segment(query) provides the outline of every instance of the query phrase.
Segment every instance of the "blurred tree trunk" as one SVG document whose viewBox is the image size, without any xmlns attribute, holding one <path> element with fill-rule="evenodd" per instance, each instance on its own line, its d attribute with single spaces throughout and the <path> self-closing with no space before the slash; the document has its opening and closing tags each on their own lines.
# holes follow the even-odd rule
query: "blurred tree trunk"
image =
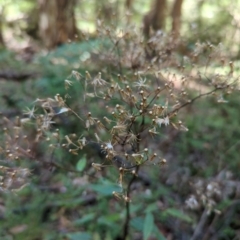
<svg viewBox="0 0 240 240">
<path fill-rule="evenodd" d="M 203 24 L 202 20 L 202 16 L 203 6 L 206 0 L 199 0 L 197 4 L 198 13 L 197 18 L 197 26 L 199 30 L 197 31 L 202 32 Z"/>
<path fill-rule="evenodd" d="M 104 23 L 108 25 L 112 23 L 113 21 L 113 15 L 114 11 L 117 12 L 117 9 L 114 9 L 115 6 L 114 5 L 110 3 L 105 1 L 101 1 L 97 0 L 96 4 L 95 5 L 95 10 L 97 17 L 97 19 L 104 21 Z"/>
<path fill-rule="evenodd" d="M 39 6 L 39 30 L 40 36 L 45 46 L 50 49 L 67 42 L 70 38 L 72 41 L 77 33 L 77 31 L 75 19 L 74 8 L 76 4 L 76 0 L 38 0 Z"/>
<path fill-rule="evenodd" d="M 3 24 L 3 7 L 0 7 L 0 46 L 3 46 L 4 44 L 3 35 L 3 29 L 2 31 Z"/>
<path fill-rule="evenodd" d="M 131 10 L 132 8 L 133 0 L 126 0 L 125 3 L 125 5 L 126 9 Z"/>
<path fill-rule="evenodd" d="M 100 20 L 104 22 L 105 26 L 110 25 L 116 25 L 119 23 L 120 17 L 120 2 L 119 0 L 113 1 L 100 0 L 96 0 L 95 3 L 95 9 L 97 20 Z"/>
<path fill-rule="evenodd" d="M 183 0 L 175 0 L 173 7 L 171 17 L 172 15 L 172 33 L 173 33 L 175 38 L 177 38 L 178 37 L 180 33 L 181 23 L 181 13 Z"/>
<path fill-rule="evenodd" d="M 166 0 L 155 0 L 152 6 L 152 9 L 144 16 L 143 23 L 143 32 L 145 37 L 148 38 L 150 37 L 150 32 L 151 28 L 155 31 L 159 30 L 164 29 L 165 25 L 166 12 L 167 4 Z"/>
<path fill-rule="evenodd" d="M 132 21 L 132 17 L 133 5 L 134 0 L 125 0 L 125 14 L 127 26 L 130 25 L 131 21 Z"/>
<path fill-rule="evenodd" d="M 0 17 L 0 46 L 3 46 L 4 44 L 4 42 L 2 32 L 2 22 Z"/>
<path fill-rule="evenodd" d="M 39 40 L 39 22 L 39 10 L 38 6 L 35 6 L 27 15 L 27 20 L 26 18 L 27 23 L 25 28 L 24 29 L 24 30 L 30 37 L 34 39 L 38 39 Z"/>
</svg>

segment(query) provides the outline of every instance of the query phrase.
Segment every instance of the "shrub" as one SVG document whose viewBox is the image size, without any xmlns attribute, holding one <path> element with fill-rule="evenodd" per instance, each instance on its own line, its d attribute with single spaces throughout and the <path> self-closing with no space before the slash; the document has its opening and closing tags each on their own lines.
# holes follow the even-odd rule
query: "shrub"
<svg viewBox="0 0 240 240">
<path fill-rule="evenodd" d="M 134 183 L 139 179 L 148 184 L 150 176 L 144 174 L 143 168 L 147 167 L 151 169 L 160 168 L 166 165 L 168 161 L 158 144 L 159 136 L 171 134 L 168 128 L 186 132 L 192 130 L 184 123 L 187 112 L 181 113 L 183 109 L 191 108 L 196 101 L 203 97 L 208 97 L 219 103 L 225 103 L 227 96 L 238 89 L 238 79 L 235 75 L 233 63 L 229 62 L 227 54 L 222 50 L 221 45 L 217 46 L 207 43 L 197 43 L 193 51 L 187 56 L 181 57 L 178 51 L 183 40 L 174 41 L 170 35 L 159 32 L 147 41 L 143 40 L 139 32 L 126 29 L 126 31 L 115 31 L 100 25 L 99 34 L 99 39 L 110 39 L 109 50 L 105 46 L 92 52 L 88 51 L 91 57 L 87 59 L 85 64 L 97 64 L 100 60 L 101 71 L 92 73 L 73 70 L 69 77 L 63 81 L 66 91 L 65 95 L 56 93 L 55 97 L 37 98 L 33 107 L 26 110 L 23 117 L 11 121 L 4 117 L 1 122 L 4 132 L 1 149 L 1 190 L 19 189 L 18 183 L 23 186 L 29 181 L 30 169 L 23 167 L 25 160 L 33 162 L 39 162 L 47 167 L 60 169 L 72 173 L 79 173 L 97 177 L 104 176 L 109 177 L 110 181 L 103 181 L 99 184 L 92 185 L 92 189 L 108 196 L 109 192 L 120 201 L 125 203 L 125 214 L 124 219 L 118 216 L 123 222 L 122 234 L 115 232 L 114 237 L 119 235 L 119 239 L 128 239 L 130 225 L 142 231 L 145 240 L 153 233 L 161 239 L 162 235 L 154 218 L 159 218 L 153 214 L 153 209 L 146 210 L 144 218 L 134 218 L 131 222 L 131 214 L 130 207 L 136 200 L 131 200 L 138 186 Z M 220 197 L 218 184 L 210 183 L 206 186 L 202 183 L 196 182 L 196 187 L 202 190 L 196 194 L 200 200 L 193 196 L 188 198 L 186 204 L 193 209 L 205 208 L 204 214 L 218 211 L 213 203 L 215 196 Z M 168 207 L 161 215 L 162 220 L 167 217 L 181 219 L 185 224 L 193 221 L 180 209 Z M 76 169 L 69 162 L 63 161 L 68 154 L 75 156 L 81 155 L 76 164 Z M 61 131 L 74 117 L 77 121 L 72 126 L 69 133 L 67 128 Z M 71 98 L 72 92 L 80 88 L 80 94 L 74 102 Z M 204 191 L 213 191 L 205 199 L 201 199 Z M 109 224 L 107 220 L 102 217 L 99 224 Z M 94 150 L 98 157 L 88 155 Z M 222 67 L 218 72 L 214 72 L 217 66 Z M 87 216 L 91 219 L 93 215 L 85 215 Z M 196 231 L 193 236 L 199 236 Z"/>
</svg>

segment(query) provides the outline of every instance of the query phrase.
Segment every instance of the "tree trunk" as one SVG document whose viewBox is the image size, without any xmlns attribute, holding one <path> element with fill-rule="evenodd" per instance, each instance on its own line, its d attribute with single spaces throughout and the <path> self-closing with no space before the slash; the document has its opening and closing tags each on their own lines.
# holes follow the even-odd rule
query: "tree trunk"
<svg viewBox="0 0 240 240">
<path fill-rule="evenodd" d="M 131 10 L 132 8 L 133 0 L 126 0 L 125 2 L 125 6 L 127 10 Z"/>
<path fill-rule="evenodd" d="M 50 49 L 67 42 L 69 40 L 73 40 L 77 33 L 74 11 L 74 7 L 77 1 L 74 0 L 38 0 L 40 13 L 39 20 L 39 30 L 40 36 L 45 46 Z"/>
<path fill-rule="evenodd" d="M 0 46 L 4 46 L 3 33 L 2 26 L 3 28 L 3 7 L 0 7 Z"/>
<path fill-rule="evenodd" d="M 177 38 L 178 37 L 180 33 L 181 23 L 181 13 L 183 0 L 175 0 L 172 11 L 172 32 L 174 36 L 174 38 Z"/>
<path fill-rule="evenodd" d="M 143 30 L 144 34 L 146 38 L 149 38 L 150 36 L 150 32 L 151 28 L 155 31 L 159 30 L 164 29 L 165 25 L 166 11 L 167 4 L 166 0 L 155 0 L 153 6 L 152 4 L 152 8 L 149 13 L 146 14 L 143 20 L 143 25 L 144 23 Z"/>
<path fill-rule="evenodd" d="M 109 3 L 109 2 L 104 0 L 104 1 L 97 0 L 95 4 L 95 10 L 97 18 L 98 19 L 104 21 L 104 24 L 109 25 L 112 23 L 113 23 L 114 18 L 113 15 L 114 11 L 116 14 L 117 10 L 118 9 L 115 9 L 114 3 Z"/>
</svg>

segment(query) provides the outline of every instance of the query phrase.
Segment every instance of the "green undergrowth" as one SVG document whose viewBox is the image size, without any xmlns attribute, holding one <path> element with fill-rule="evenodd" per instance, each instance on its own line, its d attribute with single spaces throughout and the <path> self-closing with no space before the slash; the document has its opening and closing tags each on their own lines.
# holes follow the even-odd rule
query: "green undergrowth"
<svg viewBox="0 0 240 240">
<path fill-rule="evenodd" d="M 221 169 L 228 169 L 238 176 L 239 176 L 239 172 L 237 170 L 239 163 L 239 159 L 238 152 L 240 135 L 239 124 L 240 113 L 236 110 L 239 104 L 239 96 L 237 93 L 229 96 L 225 96 L 226 102 L 222 104 L 218 103 L 215 98 L 212 97 L 201 100 L 188 110 L 185 116 L 185 121 L 189 131 L 181 135 L 175 145 L 179 152 L 181 161 L 187 166 L 191 166 L 193 173 L 202 175 L 204 177 L 210 177 L 217 173 Z"/>
<path fill-rule="evenodd" d="M 99 70 L 99 66 L 96 66 L 96 62 L 93 62 L 92 57 L 93 53 L 97 58 L 101 53 L 109 48 L 111 48 L 114 46 L 108 40 L 100 39 L 89 40 L 81 43 L 75 43 L 65 44 L 61 46 L 55 50 L 43 55 L 36 58 L 36 60 L 40 66 L 43 74 L 40 78 L 36 83 L 36 88 L 40 89 L 44 94 L 44 96 L 49 95 L 53 95 L 57 93 L 61 94 L 65 94 L 64 86 L 63 81 L 68 78 L 70 81 L 72 77 L 72 71 L 77 71 L 83 76 L 87 70 L 96 75 Z M 75 96 L 82 93 L 81 89 L 76 89 Z"/>
<path fill-rule="evenodd" d="M 99 179 L 94 176 L 99 173 L 88 168 L 88 157 L 96 160 L 99 156 L 79 154 L 75 157 L 64 151 L 54 152 L 54 158 L 51 159 L 52 152 L 43 152 L 48 143 L 44 143 L 40 149 L 45 157 L 54 161 L 60 167 L 52 172 L 41 169 L 41 164 L 31 165 L 33 181 L 15 194 L 4 193 L 0 195 L 0 199 L 4 202 L 6 210 L 4 215 L 0 216 L 0 237 L 4 239 L 12 239 L 12 235 L 20 239 L 71 239 L 114 239 L 121 234 L 123 221 L 125 217 L 124 202 L 119 201 L 112 196 L 113 191 L 119 192 L 119 186 L 116 178 L 117 170 L 105 171 Z M 166 168 L 144 166 L 144 172 L 150 183 L 144 184 L 140 181 L 136 183 L 136 188 L 133 192 L 130 225 L 133 233 L 147 236 L 148 232 L 147 226 L 151 226 L 152 235 L 161 240 L 165 239 L 159 229 L 171 227 L 172 222 L 177 223 L 191 230 L 191 226 L 196 224 L 196 218 L 184 210 L 184 202 L 189 192 L 189 182 L 182 183 L 172 181 L 171 170 L 178 167 L 189 173 L 189 177 L 200 177 L 206 179 L 213 177 L 222 169 L 226 169 L 232 172 L 235 177 L 239 176 L 238 168 L 239 164 L 238 152 L 240 135 L 239 124 L 239 97 L 237 93 L 229 96 L 223 96 L 227 102 L 219 104 L 215 97 L 208 97 L 200 100 L 184 110 L 181 116 L 188 131 L 179 133 L 171 137 L 169 132 L 162 131 L 159 138 L 155 140 L 154 144 L 159 144 L 161 152 L 166 154 L 167 162 Z M 9 82 L 1 82 L 5 93 L 13 97 L 15 104 L 12 108 L 22 110 L 37 98 L 48 97 L 52 98 L 58 93 L 65 96 L 64 79 L 73 79 L 72 70 L 77 71 L 85 77 L 85 71 L 89 71 L 93 76 L 102 70 L 101 64 L 97 65 L 92 59 L 92 51 L 98 58 L 101 48 L 109 48 L 111 43 L 94 40 L 89 40 L 88 42 L 67 44 L 45 55 L 37 55 L 33 63 L 29 65 L 29 71 L 37 71 L 40 75 L 23 83 Z M 82 124 L 72 116 L 68 116 L 66 122 L 64 118 L 57 119 L 54 128 L 61 127 L 60 133 L 63 137 L 68 132 L 87 133 Z M 67 102 L 73 106 L 85 108 L 82 85 L 74 83 L 73 89 L 68 92 L 71 97 Z M 12 69 L 23 71 L 25 63 L 17 61 L 15 53 L 5 52 L 0 58 L 2 62 L 7 61 Z M 104 116 L 104 102 L 90 100 L 88 109 L 96 115 L 102 117 Z M 4 103 L 2 109 L 9 109 L 9 103 L 2 99 Z M 232 228 L 225 228 L 226 235 L 231 235 Z M 103 71 L 107 75 L 108 71 L 107 66 Z M 88 197 L 92 197 L 92 202 L 87 202 Z M 31 93 L 26 92 L 26 89 L 31 89 Z M 159 100 L 163 105 L 165 101 Z M 166 147 L 170 142 L 171 147 Z M 73 171 L 78 169 L 78 173 Z M 16 83 L 18 87 L 16 92 Z"/>
</svg>

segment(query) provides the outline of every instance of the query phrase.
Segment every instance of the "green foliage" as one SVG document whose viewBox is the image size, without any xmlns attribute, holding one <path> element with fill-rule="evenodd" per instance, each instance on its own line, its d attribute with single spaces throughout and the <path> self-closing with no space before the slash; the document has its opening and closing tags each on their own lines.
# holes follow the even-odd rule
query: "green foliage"
<svg viewBox="0 0 240 240">
<path fill-rule="evenodd" d="M 115 192 L 120 192 L 122 191 L 121 187 L 117 184 L 115 184 L 103 179 L 101 181 L 101 178 L 99 184 L 92 184 L 91 183 L 90 188 L 93 190 L 99 193 L 101 197 L 102 196 L 112 196 L 112 194 L 115 190 Z"/>
<path fill-rule="evenodd" d="M 80 172 L 82 172 L 86 166 L 87 162 L 86 156 L 84 156 L 77 162 L 76 169 Z"/>
<path fill-rule="evenodd" d="M 183 239 L 190 238 L 204 211 L 209 210 L 209 216 L 201 232 L 208 234 L 213 229 L 222 239 L 236 236 L 231 222 L 237 225 L 238 214 L 236 204 L 239 157 L 237 150 L 239 146 L 239 97 L 237 93 L 239 69 L 235 61 L 235 68 L 231 68 L 229 53 L 222 45 L 213 46 L 210 41 L 218 44 L 228 26 L 231 15 L 229 11 L 225 14 L 214 16 L 211 21 L 201 19 L 205 29 L 210 27 L 215 29 L 182 39 L 190 47 L 187 58 L 178 52 L 177 42 L 173 44 L 171 36 L 163 34 L 144 42 L 141 32 L 106 28 L 103 24 L 95 37 L 80 43 L 66 44 L 46 54 L 36 54 L 34 61 L 27 65 L 22 61 L 18 61 L 18 56 L 10 51 L 1 51 L 0 56 L 1 70 L 6 68 L 20 72 L 24 70 L 36 72 L 36 81 L 27 81 L 23 83 L 3 82 L 2 94 L 8 93 L 17 104 L 11 108 L 24 109 L 31 101 L 36 107 L 31 105 L 21 117 L 14 119 L 1 117 L 1 146 L 0 150 L 1 162 L 0 176 L 2 193 L 0 199 L 0 239 L 7 239 L 115 239 L 121 237 L 130 239 L 137 237 L 144 239 L 154 238 L 162 240 L 170 238 Z M 152 48 L 153 54 L 152 59 L 146 59 L 146 47 Z M 206 12 L 210 15 L 214 3 L 206 3 Z M 16 179 L 23 181 L 22 188 L 15 187 Z M 208 97 L 200 101 L 195 101 L 206 93 Z M 4 111 L 9 107 L 4 100 L 2 107 Z M 23 176 L 22 166 L 26 168 L 28 174 Z M 124 225 L 130 230 L 123 236 Z M 135 12 L 142 5 L 137 2 Z M 132 19 L 140 19 L 135 14 Z"/>
<path fill-rule="evenodd" d="M 67 236 L 69 240 L 80 240 L 78 239 L 87 240 L 91 240 L 92 238 L 91 234 L 82 232 L 76 232 L 74 233 L 70 233 L 66 234 L 66 238 Z"/>
<path fill-rule="evenodd" d="M 191 218 L 185 214 L 181 211 L 177 209 L 172 208 L 168 208 L 167 210 L 162 213 L 162 215 L 164 218 L 171 217 L 179 218 L 180 219 L 187 222 L 192 222 Z"/>
<path fill-rule="evenodd" d="M 149 238 L 153 229 L 154 223 L 154 218 L 152 214 L 153 213 L 147 213 L 144 220 L 143 233 L 143 239 L 146 240 Z"/>
<path fill-rule="evenodd" d="M 216 100 L 210 99 L 206 99 L 198 104 L 198 109 L 186 116 L 186 123 L 190 130 L 190 131 L 180 137 L 180 141 L 175 143 L 180 149 L 184 162 L 189 161 L 187 157 L 190 153 L 197 154 L 201 152 L 202 164 L 208 164 L 211 160 L 211 164 L 207 168 L 200 168 L 192 159 L 192 167 L 204 176 L 209 177 L 216 172 L 220 164 L 222 168 L 226 167 L 231 170 L 234 174 L 238 175 L 238 172 L 236 168 L 238 165 L 238 155 L 236 150 L 239 144 L 239 140 L 240 134 L 238 126 L 239 113 L 236 109 L 238 104 L 238 94 L 233 94 L 230 96 L 226 96 L 227 102 L 220 105 Z M 202 115 L 203 113 L 201 109 L 205 109 L 209 109 L 205 115 L 204 124 L 203 123 Z M 194 119 L 191 115 L 194 114 Z M 226 160 L 231 158 L 231 161 Z"/>
</svg>

